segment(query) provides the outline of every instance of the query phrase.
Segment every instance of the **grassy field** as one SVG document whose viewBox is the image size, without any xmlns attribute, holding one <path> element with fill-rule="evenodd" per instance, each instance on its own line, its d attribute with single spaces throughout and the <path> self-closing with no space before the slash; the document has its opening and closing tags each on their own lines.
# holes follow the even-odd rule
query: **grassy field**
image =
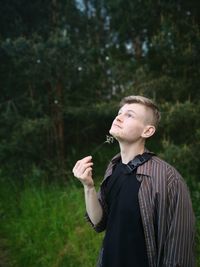
<svg viewBox="0 0 200 267">
<path fill-rule="evenodd" d="M 0 188 L 1 197 L 0 214 L 1 218 L 0 229 L 0 266 L 7 267 L 94 267 L 98 256 L 98 252 L 101 245 L 103 235 L 95 233 L 85 221 L 84 215 L 85 211 L 83 191 L 81 186 L 76 183 L 71 183 L 67 186 L 49 185 L 48 186 L 42 185 L 39 186 L 28 184 L 22 188 L 18 187 L 10 181 L 6 180 L 1 180 L 1 190 Z M 199 190 L 194 194 L 194 205 L 199 218 Z"/>
<path fill-rule="evenodd" d="M 30 267 L 73 267 L 77 266 L 86 267 L 94 267 L 98 256 L 98 250 L 101 244 L 102 235 L 97 235 L 85 221 L 84 215 L 85 211 L 83 193 L 83 189 L 72 184 L 67 188 L 54 185 L 37 187 L 28 185 L 22 190 L 13 186 L 1 187 L 1 197 L 3 200 L 0 208 L 1 216 L 1 227 L 0 225 L 1 238 L 3 242 L 6 255 L 1 255 L 0 266 L 2 266 L 1 262 L 8 258 L 4 264 L 5 266 Z"/>
</svg>

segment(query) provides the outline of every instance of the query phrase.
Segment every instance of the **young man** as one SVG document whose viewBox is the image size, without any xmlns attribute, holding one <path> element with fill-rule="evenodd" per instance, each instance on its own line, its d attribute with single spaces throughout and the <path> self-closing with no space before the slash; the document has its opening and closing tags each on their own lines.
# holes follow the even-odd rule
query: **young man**
<svg viewBox="0 0 200 267">
<path fill-rule="evenodd" d="M 193 242 L 194 244 L 194 216 L 188 190 L 186 185 L 181 176 L 176 169 L 150 152 L 145 147 L 145 141 L 155 133 L 160 117 L 160 113 L 157 107 L 150 99 L 140 96 L 128 96 L 121 101 L 119 112 L 113 122 L 109 133 L 118 141 L 120 149 L 120 153 L 113 158 L 108 166 L 98 195 L 96 192 L 92 175 L 93 162 L 91 156 L 86 157 L 76 163 L 73 169 L 74 176 L 78 178 L 84 186 L 87 215 L 89 221 L 97 232 L 106 231 L 99 259 L 98 266 L 105 267 L 194 267 Z"/>
</svg>

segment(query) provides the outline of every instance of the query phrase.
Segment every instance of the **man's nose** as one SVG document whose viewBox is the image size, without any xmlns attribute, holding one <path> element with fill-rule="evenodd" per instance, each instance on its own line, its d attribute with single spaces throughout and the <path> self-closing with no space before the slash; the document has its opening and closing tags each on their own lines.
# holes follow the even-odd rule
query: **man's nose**
<svg viewBox="0 0 200 267">
<path fill-rule="evenodd" d="M 123 115 L 122 114 L 118 114 L 116 117 L 116 120 L 119 121 L 123 121 Z"/>
</svg>

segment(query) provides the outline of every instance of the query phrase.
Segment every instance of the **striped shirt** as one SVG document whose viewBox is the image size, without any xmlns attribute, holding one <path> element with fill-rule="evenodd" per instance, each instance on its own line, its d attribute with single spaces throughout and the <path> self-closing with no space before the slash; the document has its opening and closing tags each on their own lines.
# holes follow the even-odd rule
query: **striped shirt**
<svg viewBox="0 0 200 267">
<path fill-rule="evenodd" d="M 188 189 L 183 179 L 176 169 L 164 161 L 155 156 L 153 156 L 149 161 L 138 167 L 136 177 L 141 183 L 138 196 L 145 237 L 145 241 L 147 249 L 148 259 L 150 267 L 195 267 L 193 250 L 194 248 L 195 220 L 190 197 Z M 106 230 L 106 225 L 108 210 L 105 199 L 106 185 L 115 165 L 120 159 L 120 154 L 117 154 L 111 161 L 108 166 L 98 194 L 101 205 L 103 209 L 103 215 L 101 220 L 97 225 L 93 225 L 88 216 L 87 217 L 95 230 L 99 232 Z"/>
</svg>

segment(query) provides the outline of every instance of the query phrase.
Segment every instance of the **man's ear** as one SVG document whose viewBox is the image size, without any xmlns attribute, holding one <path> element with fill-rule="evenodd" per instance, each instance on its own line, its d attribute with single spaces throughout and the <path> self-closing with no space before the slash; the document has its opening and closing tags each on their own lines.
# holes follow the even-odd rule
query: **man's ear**
<svg viewBox="0 0 200 267">
<path fill-rule="evenodd" d="M 155 126 L 151 125 L 147 125 L 146 127 L 145 125 L 145 128 L 142 134 L 143 139 L 144 138 L 148 138 L 152 136 L 155 132 L 156 130 Z"/>
</svg>

